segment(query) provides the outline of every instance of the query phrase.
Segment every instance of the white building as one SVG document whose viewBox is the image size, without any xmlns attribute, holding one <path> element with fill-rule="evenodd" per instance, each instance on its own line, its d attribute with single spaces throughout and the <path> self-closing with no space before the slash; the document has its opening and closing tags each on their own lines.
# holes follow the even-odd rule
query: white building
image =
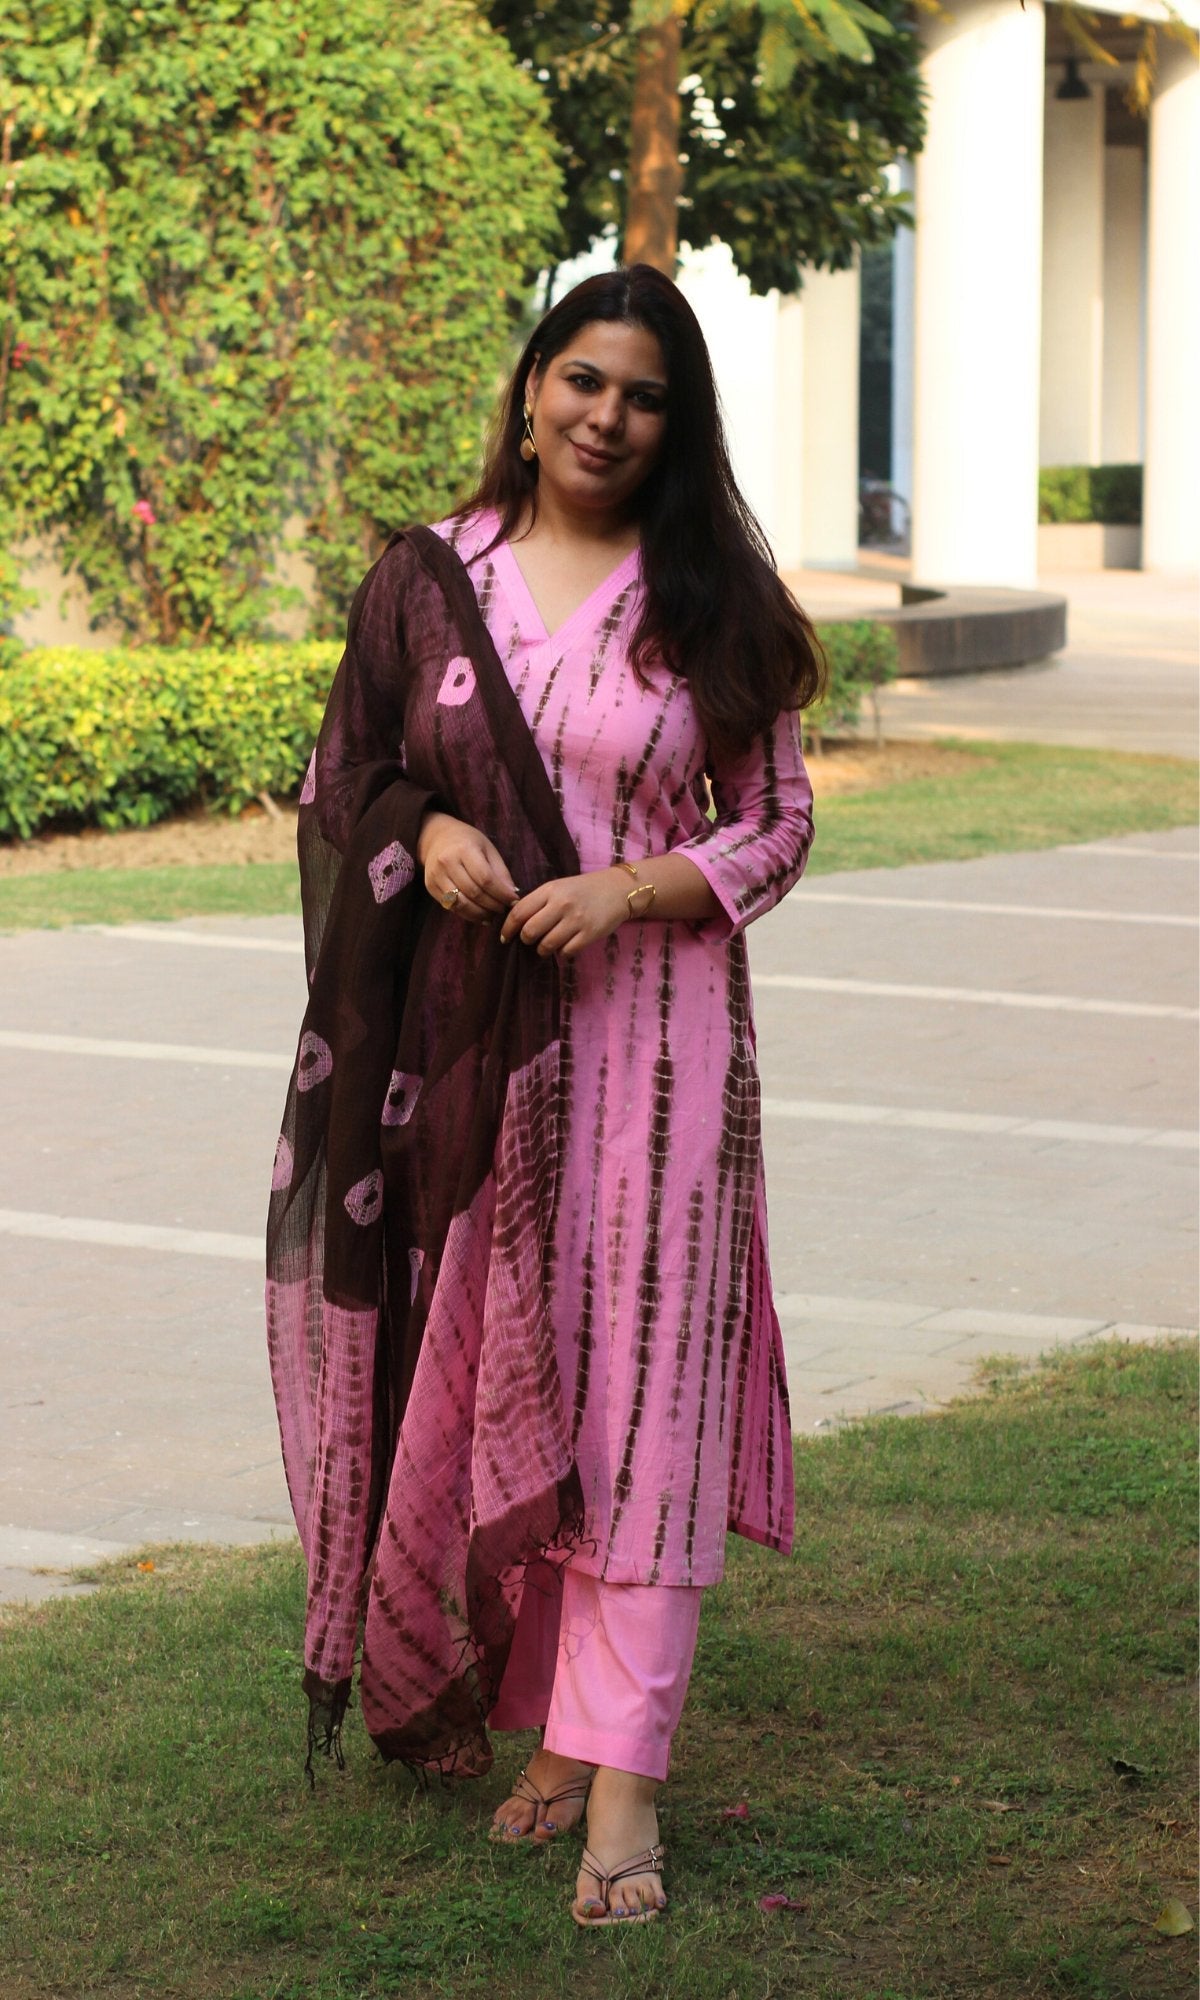
<svg viewBox="0 0 1200 2000">
<path fill-rule="evenodd" d="M 1143 565 L 1167 573 L 1200 567 L 1200 66 L 1186 45 L 1158 30 L 1157 76 L 1148 120 L 1134 116 L 1125 103 L 1144 24 L 1166 18 L 1159 0 L 1088 0 L 1096 37 L 1116 66 L 1080 59 L 1057 6 L 1021 0 L 948 0 L 949 12 L 920 18 L 929 131 L 924 152 L 903 170 L 912 189 L 916 227 L 895 244 L 892 484 L 911 504 L 913 576 L 929 583 L 1028 586 L 1037 578 L 1037 477 L 1041 465 L 1144 464 Z M 712 343 L 739 471 L 785 568 L 853 565 L 857 555 L 858 273 L 809 273 L 797 299 L 752 299 L 722 249 L 687 259 L 682 278 Z M 1180 0 L 1180 13 L 1200 23 L 1198 0 Z"/>
</svg>

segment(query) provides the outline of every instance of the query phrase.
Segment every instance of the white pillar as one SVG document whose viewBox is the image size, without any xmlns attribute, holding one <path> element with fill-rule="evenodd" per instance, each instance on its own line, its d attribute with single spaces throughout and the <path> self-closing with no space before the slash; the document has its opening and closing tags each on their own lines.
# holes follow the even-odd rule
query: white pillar
<svg viewBox="0 0 1200 2000">
<path fill-rule="evenodd" d="M 913 569 L 917 581 L 1025 585 L 1035 582 L 1038 452 L 1044 34 L 1042 0 L 957 0 L 952 13 L 921 17 L 922 69 L 929 92 L 927 143 L 917 161 L 916 308 L 914 384 Z"/>
<path fill-rule="evenodd" d="M 1190 50 L 1159 33 L 1158 79 L 1150 119 L 1146 354 L 1145 483 L 1143 525 L 1143 568 L 1168 572 L 1192 572 L 1200 563 L 1200 253 L 1200 70 Z"/>
<path fill-rule="evenodd" d="M 803 460 L 805 307 L 801 296 L 780 297 L 776 320 L 775 389 L 775 457 L 774 506 L 771 521 L 765 523 L 778 567 L 782 572 L 800 567 L 803 560 Z"/>
<path fill-rule="evenodd" d="M 1104 236 L 1104 298 L 1102 464 L 1143 462 L 1143 412 L 1142 408 L 1145 234 L 1145 158 L 1139 146 L 1110 146 L 1105 155 Z"/>
<path fill-rule="evenodd" d="M 774 533 L 777 432 L 773 403 L 777 294 L 753 296 L 747 280 L 738 272 L 726 245 L 714 244 L 696 252 L 689 250 L 682 259 L 677 281 L 700 321 L 712 360 L 735 474 L 745 496 L 770 538 Z"/>
<path fill-rule="evenodd" d="M 1054 93 L 1061 76 L 1056 67 L 1050 71 L 1045 105 L 1040 410 L 1040 463 L 1053 466 L 1098 464 L 1101 460 L 1104 224 L 1104 90 L 1094 86 L 1088 99 L 1059 101 Z"/>
<path fill-rule="evenodd" d="M 860 281 L 857 261 L 852 269 L 834 273 L 807 268 L 803 275 L 803 551 L 805 564 L 818 567 L 854 567 L 858 557 L 858 403 L 859 393 Z"/>
<path fill-rule="evenodd" d="M 899 228 L 893 240 L 891 487 L 911 502 L 913 463 L 913 369 L 915 277 L 915 236 L 912 228 Z M 910 158 L 899 163 L 899 184 L 912 206 L 915 184 L 915 168 Z"/>
</svg>

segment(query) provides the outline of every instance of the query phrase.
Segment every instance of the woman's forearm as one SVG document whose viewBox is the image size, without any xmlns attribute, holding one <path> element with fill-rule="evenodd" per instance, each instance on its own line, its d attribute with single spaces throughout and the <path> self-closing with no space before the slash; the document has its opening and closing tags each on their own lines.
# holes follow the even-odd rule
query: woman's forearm
<svg viewBox="0 0 1200 2000">
<path fill-rule="evenodd" d="M 636 883 L 624 868 L 617 870 L 626 896 L 642 883 L 653 884 L 654 897 L 635 895 L 630 906 L 634 919 L 643 916 L 651 920 L 703 921 L 717 914 L 721 905 L 700 869 L 687 856 L 669 853 L 634 861 L 637 871 Z"/>
</svg>

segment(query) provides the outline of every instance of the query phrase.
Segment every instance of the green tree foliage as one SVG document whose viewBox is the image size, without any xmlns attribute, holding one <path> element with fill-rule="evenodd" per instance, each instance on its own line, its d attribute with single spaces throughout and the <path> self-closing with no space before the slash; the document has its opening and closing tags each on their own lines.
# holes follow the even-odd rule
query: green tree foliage
<svg viewBox="0 0 1200 2000">
<path fill-rule="evenodd" d="M 684 182 L 679 235 L 694 248 L 721 239 L 756 292 L 795 289 L 799 265 L 845 268 L 858 247 L 885 241 L 907 212 L 904 197 L 887 188 L 884 171 L 899 152 L 919 150 L 924 130 L 916 35 L 905 0 L 816 0 L 808 7 L 799 0 L 696 0 L 684 20 L 682 65 Z M 562 255 L 577 254 L 613 226 L 622 235 L 637 32 L 646 5 L 630 0 L 489 0 L 488 16 L 549 94 L 566 180 Z"/>
<path fill-rule="evenodd" d="M 559 184 L 542 93 L 465 0 L 133 0 L 5 0 L 0 56 L 0 546 L 49 531 L 93 592 L 93 611 L 140 641 L 238 640 L 257 633 L 281 596 L 273 559 L 286 520 L 299 513 L 319 586 L 318 630 L 342 618 L 347 592 L 393 527 L 445 508 L 468 480 L 511 331 L 555 232 Z"/>
</svg>

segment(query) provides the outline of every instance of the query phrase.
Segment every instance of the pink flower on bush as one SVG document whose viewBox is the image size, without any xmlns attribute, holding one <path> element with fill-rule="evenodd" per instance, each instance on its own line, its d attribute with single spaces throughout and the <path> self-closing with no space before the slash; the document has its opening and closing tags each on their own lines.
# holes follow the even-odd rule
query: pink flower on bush
<svg viewBox="0 0 1200 2000">
<path fill-rule="evenodd" d="M 150 503 L 143 499 L 134 503 L 132 510 L 133 515 L 147 526 L 156 523 L 156 516 Z"/>
<path fill-rule="evenodd" d="M 21 338 L 15 344 L 10 359 L 12 368 L 21 368 L 29 357 L 31 350 L 28 342 Z"/>
</svg>

